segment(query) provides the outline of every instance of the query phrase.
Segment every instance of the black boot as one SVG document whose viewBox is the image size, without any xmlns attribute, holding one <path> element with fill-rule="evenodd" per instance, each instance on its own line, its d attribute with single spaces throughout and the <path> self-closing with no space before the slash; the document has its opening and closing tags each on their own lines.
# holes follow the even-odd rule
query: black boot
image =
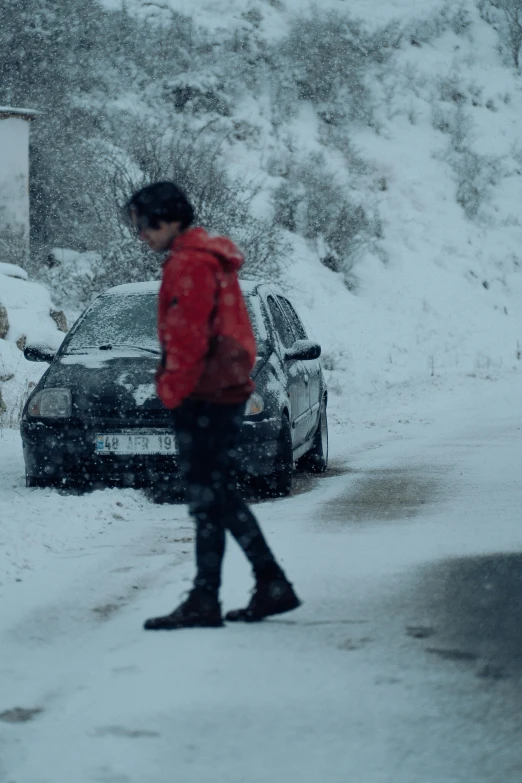
<svg viewBox="0 0 522 783">
<path fill-rule="evenodd" d="M 230 611 L 225 615 L 225 620 L 229 621 L 256 622 L 263 620 L 267 616 L 278 614 L 293 610 L 299 607 L 301 603 L 294 590 L 291 583 L 285 577 L 265 581 L 259 580 L 247 607 Z"/>
<path fill-rule="evenodd" d="M 144 628 L 148 630 L 171 630 L 184 628 L 205 627 L 223 627 L 223 622 L 221 612 L 221 607 L 216 594 L 207 590 L 194 588 L 189 594 L 186 600 L 175 609 L 171 614 L 149 619 L 144 623 Z"/>
</svg>

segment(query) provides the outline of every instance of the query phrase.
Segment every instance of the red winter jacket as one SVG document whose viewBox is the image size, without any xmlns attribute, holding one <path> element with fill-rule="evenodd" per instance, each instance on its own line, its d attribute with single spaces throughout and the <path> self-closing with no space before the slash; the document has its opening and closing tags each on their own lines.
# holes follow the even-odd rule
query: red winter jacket
<svg viewBox="0 0 522 783">
<path fill-rule="evenodd" d="M 203 228 L 195 228 L 187 230 L 174 239 L 164 266 L 159 296 L 158 315 L 158 329 L 163 358 L 156 376 L 157 395 L 168 409 L 177 408 L 187 397 L 222 404 L 240 403 L 248 399 L 254 387 L 250 374 L 254 365 L 256 354 L 255 340 L 244 299 L 238 283 L 237 272 L 245 259 L 233 243 L 225 237 L 210 237 Z"/>
</svg>

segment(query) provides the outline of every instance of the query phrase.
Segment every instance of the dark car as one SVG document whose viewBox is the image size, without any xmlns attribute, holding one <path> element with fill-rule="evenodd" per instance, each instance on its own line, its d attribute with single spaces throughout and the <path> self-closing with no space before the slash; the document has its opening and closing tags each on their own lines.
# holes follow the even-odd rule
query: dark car
<svg viewBox="0 0 522 783">
<path fill-rule="evenodd" d="M 176 443 L 171 430 L 170 414 L 155 395 L 154 378 L 160 352 L 156 331 L 157 281 L 116 286 L 97 297 L 73 326 L 55 356 L 42 346 L 28 345 L 24 351 L 28 360 L 52 362 L 24 406 L 21 425 L 27 487 L 108 481 L 133 486 L 173 482 L 176 475 Z M 328 457 L 327 388 L 319 360 L 320 346 L 309 340 L 302 323 L 287 297 L 266 283 L 241 282 L 256 337 L 258 354 L 252 375 L 257 388 L 248 401 L 240 443 L 242 471 L 280 496 L 290 493 L 294 464 L 318 473 L 326 470 Z"/>
</svg>

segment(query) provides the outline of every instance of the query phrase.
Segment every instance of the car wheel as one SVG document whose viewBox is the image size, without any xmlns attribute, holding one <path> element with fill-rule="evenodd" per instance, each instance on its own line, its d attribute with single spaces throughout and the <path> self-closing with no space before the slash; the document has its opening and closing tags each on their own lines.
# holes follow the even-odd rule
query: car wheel
<svg viewBox="0 0 522 783">
<path fill-rule="evenodd" d="M 312 448 L 303 456 L 299 462 L 299 467 L 309 472 L 316 473 L 321 473 L 327 471 L 328 461 L 328 429 L 326 403 L 323 399 L 321 406 L 318 426 L 314 438 Z"/>
<path fill-rule="evenodd" d="M 283 497 L 289 495 L 292 489 L 294 464 L 293 457 L 291 427 L 288 416 L 284 413 L 281 423 L 281 428 L 278 440 L 278 452 L 274 466 L 274 472 L 263 479 L 266 489 L 266 495 L 273 497 Z"/>
</svg>

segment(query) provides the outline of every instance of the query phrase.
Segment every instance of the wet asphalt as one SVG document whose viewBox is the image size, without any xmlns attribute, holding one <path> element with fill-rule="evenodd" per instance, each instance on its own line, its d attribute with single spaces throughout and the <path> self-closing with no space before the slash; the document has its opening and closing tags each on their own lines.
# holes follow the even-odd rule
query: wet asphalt
<svg viewBox="0 0 522 783">
<path fill-rule="evenodd" d="M 478 675 L 495 679 L 509 678 L 517 682 L 517 688 L 522 688 L 522 553 L 499 553 L 488 555 L 443 560 L 417 570 L 413 581 L 409 603 L 411 613 L 423 618 L 429 643 L 425 649 L 439 659 L 476 662 Z M 418 630 L 422 636 L 422 627 Z"/>
<path fill-rule="evenodd" d="M 516 680 L 521 697 L 521 733 L 522 729 L 522 553 L 499 553 L 443 559 L 415 568 L 401 593 L 395 595 L 388 609 L 413 620 L 404 627 L 408 636 L 425 641 L 424 649 L 436 659 L 474 663 L 480 676 L 493 679 L 511 678 Z M 353 474 L 355 480 L 338 495 L 324 504 L 321 515 L 321 526 L 323 530 L 341 525 L 356 528 L 393 523 L 410 522 L 430 504 L 435 505 L 447 492 L 445 467 L 418 465 L 371 470 Z M 306 492 L 318 478 L 302 477 L 297 491 Z M 338 475 L 350 473 L 350 467 L 339 464 L 332 468 Z M 414 618 L 422 618 L 417 625 Z"/>
<path fill-rule="evenodd" d="M 420 783 L 443 780 L 488 783 L 522 783 L 522 553 L 504 551 L 478 555 L 442 557 L 409 568 L 380 595 L 369 599 L 360 618 L 364 632 L 361 638 L 349 638 L 342 649 L 353 656 L 360 648 L 382 671 L 381 682 L 392 700 L 394 687 L 402 700 L 407 693 L 418 717 L 409 727 L 398 726 L 393 742 L 404 756 L 404 771 L 414 765 Z M 336 464 L 337 473 L 351 474 L 351 481 L 323 504 L 318 527 L 323 531 L 375 529 L 378 525 L 400 530 L 409 525 L 421 530 L 432 512 L 451 497 L 451 467 L 438 464 L 419 464 L 360 470 Z M 479 494 L 470 502 L 478 508 L 483 501 Z M 442 525 L 441 535 L 451 535 L 451 528 Z M 417 773 L 419 767 L 425 757 L 425 772 Z M 306 478 L 299 489 L 306 492 Z M 489 497 L 486 506 L 495 509 Z M 398 771 L 389 777 L 395 781 Z"/>
</svg>

